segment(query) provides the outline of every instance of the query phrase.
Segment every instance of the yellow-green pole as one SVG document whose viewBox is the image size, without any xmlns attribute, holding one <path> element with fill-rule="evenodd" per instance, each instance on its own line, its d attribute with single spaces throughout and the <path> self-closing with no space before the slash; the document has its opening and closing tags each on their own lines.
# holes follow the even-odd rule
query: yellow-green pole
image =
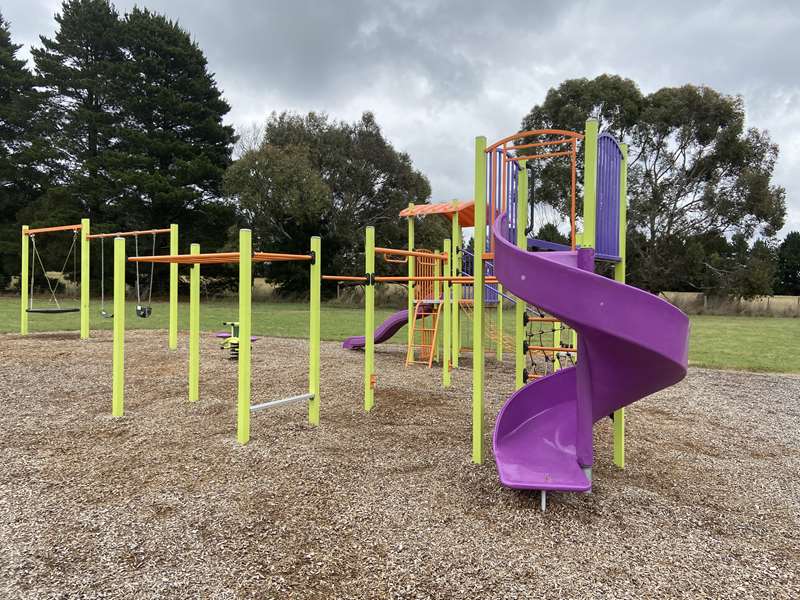
<svg viewBox="0 0 800 600">
<path fill-rule="evenodd" d="M 448 282 L 443 282 L 443 307 L 442 307 L 444 319 L 443 328 L 443 387 L 448 388 L 451 384 L 451 375 L 450 371 L 451 353 L 451 304 L 450 300 L 452 291 L 452 285 Z M 447 257 L 444 267 L 444 273 L 451 273 L 452 247 L 451 240 L 447 239 L 444 242 L 444 251 Z"/>
<path fill-rule="evenodd" d="M 80 287 L 80 339 L 88 339 L 90 334 L 90 241 L 88 237 L 90 233 L 90 220 L 84 217 L 81 221 L 80 242 L 81 264 Z"/>
<path fill-rule="evenodd" d="M 503 363 L 503 346 L 504 340 L 503 317 L 503 289 L 502 285 L 498 283 L 496 287 L 498 294 L 498 299 L 496 307 L 496 327 L 497 331 L 496 340 L 496 351 L 495 353 L 497 362 Z"/>
<path fill-rule="evenodd" d="M 561 328 L 562 324 L 560 322 L 552 323 L 553 333 L 553 347 L 560 347 L 561 343 Z M 561 366 L 557 353 L 554 353 L 553 359 L 554 361 L 553 367 L 554 371 L 560 370 Z"/>
<path fill-rule="evenodd" d="M 620 174 L 620 199 L 619 222 L 619 251 L 620 261 L 615 267 L 614 276 L 615 280 L 621 283 L 626 283 L 626 243 L 627 221 L 627 176 L 628 148 L 626 144 L 620 144 L 622 155 Z M 613 460 L 616 466 L 623 469 L 625 465 L 625 412 L 623 407 L 614 413 Z"/>
<path fill-rule="evenodd" d="M 321 318 L 321 273 L 322 267 L 321 244 L 321 238 L 317 236 L 311 238 L 311 249 L 313 260 L 310 270 L 310 303 L 309 378 L 309 393 L 314 395 L 308 405 L 308 416 L 309 424 L 313 426 L 319 425 L 320 415 L 320 358 L 321 330 L 320 326 Z"/>
<path fill-rule="evenodd" d="M 113 298 L 114 310 L 113 327 L 112 376 L 112 416 L 121 417 L 124 413 L 124 352 L 125 330 L 125 273 L 126 261 L 125 238 L 117 237 L 114 240 L 114 267 Z"/>
<path fill-rule="evenodd" d="M 527 251 L 527 241 L 525 232 L 528 210 L 528 175 L 525 161 L 520 161 L 520 168 L 517 175 L 518 189 L 517 211 L 516 220 L 517 224 L 516 239 L 517 247 Z M 523 321 L 526 310 L 525 302 L 518 297 L 515 306 L 515 385 L 517 390 L 527 383 L 523 381 L 523 374 L 526 364 L 526 357 L 523 351 L 523 343 L 525 339 L 526 328 Z"/>
<path fill-rule="evenodd" d="M 486 169 L 487 162 L 485 152 L 486 146 L 486 138 L 482 136 L 475 138 L 474 191 L 475 208 L 474 249 L 474 277 L 473 354 L 473 388 L 472 411 L 472 461 L 477 464 L 482 464 L 484 456 L 484 290 L 485 279 L 484 275 L 483 254 L 486 249 Z"/>
<path fill-rule="evenodd" d="M 190 277 L 190 296 L 189 353 L 189 401 L 199 401 L 199 372 L 200 350 L 200 264 L 196 263 L 191 266 Z M 200 245 L 195 243 L 190 245 L 190 254 L 195 255 L 200 254 Z"/>
<path fill-rule="evenodd" d="M 586 121 L 586 126 L 584 142 L 584 186 L 583 219 L 582 246 L 594 248 L 596 240 L 596 184 L 599 124 L 597 119 L 591 118 Z"/>
<path fill-rule="evenodd" d="M 250 436 L 250 400 L 251 378 L 251 317 L 252 269 L 252 240 L 251 229 L 241 229 L 239 236 L 239 250 L 240 254 L 239 271 L 239 346 L 238 369 L 237 422 L 237 439 L 240 444 L 248 443 Z"/>
<path fill-rule="evenodd" d="M 169 266 L 170 281 L 169 286 L 169 320 L 168 343 L 171 350 L 177 349 L 178 333 L 178 263 L 171 263 Z M 175 255 L 179 253 L 178 224 L 170 224 L 170 254 Z"/>
<path fill-rule="evenodd" d="M 412 326 L 415 316 L 415 287 L 414 282 L 410 280 L 407 286 L 407 353 L 413 353 L 413 346 L 414 342 L 412 332 Z M 415 248 L 415 230 L 414 215 L 407 217 L 408 223 L 408 250 L 412 252 Z M 415 274 L 415 257 L 409 256 L 407 261 L 408 269 L 408 277 L 414 278 Z M 415 204 L 409 203 L 407 208 L 412 209 Z M 413 356 L 407 356 L 407 360 L 414 357 Z"/>
<path fill-rule="evenodd" d="M 365 265 L 365 273 L 368 279 L 365 288 L 365 349 L 364 372 L 364 411 L 370 411 L 374 405 L 374 386 L 373 382 L 374 372 L 374 356 L 375 286 L 374 282 L 375 260 L 375 228 L 370 226 L 366 228 Z M 413 288 L 409 281 L 409 298 L 411 298 L 412 310 L 409 314 L 413 320 Z M 409 232 L 412 236 L 409 241 L 409 247 L 412 249 L 413 225 L 409 225 Z M 409 257 L 409 265 L 413 264 L 413 257 Z M 409 216 L 409 224 L 413 223 L 413 218 Z M 409 267 L 410 272 L 414 267 Z"/>
<path fill-rule="evenodd" d="M 452 312 L 452 349 L 451 354 L 452 366 L 457 369 L 459 365 L 460 346 L 461 342 L 460 317 L 460 303 L 462 287 L 460 283 L 452 286 L 453 293 Z M 453 277 L 460 275 L 462 255 L 461 250 L 462 244 L 461 229 L 459 221 L 459 215 L 457 211 L 453 213 L 451 238 L 452 237 L 453 258 L 451 261 L 451 274 Z M 454 201 L 454 206 L 458 205 L 457 201 Z"/>
<path fill-rule="evenodd" d="M 23 225 L 21 236 L 21 253 L 20 298 L 20 335 L 27 335 L 29 332 L 29 316 L 27 312 L 29 301 L 29 239 L 27 233 L 29 225 Z"/>
</svg>

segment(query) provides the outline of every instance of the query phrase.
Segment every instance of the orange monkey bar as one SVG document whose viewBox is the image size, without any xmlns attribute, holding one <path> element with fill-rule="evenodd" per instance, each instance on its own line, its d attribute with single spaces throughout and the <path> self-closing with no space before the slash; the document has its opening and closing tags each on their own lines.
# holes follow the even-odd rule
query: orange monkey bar
<svg viewBox="0 0 800 600">
<path fill-rule="evenodd" d="M 165 229 L 160 229 L 140 230 L 120 232 L 91 234 L 87 236 L 87 239 L 95 239 L 117 237 L 130 237 L 142 235 L 159 234 L 171 233 L 171 229 L 167 228 Z"/>
<path fill-rule="evenodd" d="M 127 261 L 134 262 L 144 262 L 178 264 L 227 264 L 238 263 L 240 258 L 240 252 L 223 252 L 219 253 L 170 255 L 137 257 L 130 257 Z M 252 262 L 265 262 L 308 261 L 312 260 L 312 256 L 308 255 L 262 252 L 255 252 L 252 256 Z"/>
<path fill-rule="evenodd" d="M 82 229 L 82 224 L 75 224 L 73 225 L 67 225 L 29 229 L 23 232 L 26 235 L 33 235 L 41 233 L 57 232 L 62 231 L 78 231 Z"/>
<path fill-rule="evenodd" d="M 374 250 L 376 254 L 403 256 L 410 256 L 426 258 L 433 258 L 439 260 L 447 260 L 447 254 L 443 253 L 437 253 L 422 251 L 414 251 L 381 247 L 375 247 Z"/>
<path fill-rule="evenodd" d="M 474 283 L 474 277 L 460 276 L 455 277 L 449 276 L 416 276 L 412 277 L 404 276 L 376 276 L 375 281 L 384 283 L 418 281 L 441 281 L 455 283 L 470 284 Z M 323 275 L 321 279 L 331 281 L 346 281 L 367 282 L 367 277 L 363 276 Z M 498 283 L 496 277 L 485 277 L 485 284 L 494 284 Z"/>
<path fill-rule="evenodd" d="M 528 351 L 558 352 L 576 353 L 578 349 L 570 347 L 560 347 L 538 346 L 528 346 Z"/>
<path fill-rule="evenodd" d="M 574 151 L 570 150 L 565 151 L 551 152 L 533 155 L 523 155 L 511 157 L 507 157 L 507 161 L 525 161 L 529 160 L 542 159 L 565 156 L 572 156 Z"/>
<path fill-rule="evenodd" d="M 583 134 L 567 130 L 551 129 L 544 129 L 542 130 L 531 130 L 519 132 L 506 137 L 487 147 L 485 151 L 488 153 L 506 144 L 511 141 L 527 137 L 531 137 L 543 135 L 559 135 L 564 137 L 571 141 L 584 138 Z M 510 151 L 515 148 L 509 148 Z"/>
</svg>

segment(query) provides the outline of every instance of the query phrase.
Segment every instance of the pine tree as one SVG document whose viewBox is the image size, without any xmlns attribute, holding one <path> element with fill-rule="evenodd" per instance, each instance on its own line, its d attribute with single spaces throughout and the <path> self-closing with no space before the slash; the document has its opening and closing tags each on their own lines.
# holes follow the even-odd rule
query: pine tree
<svg viewBox="0 0 800 600">
<path fill-rule="evenodd" d="M 188 225 L 193 239 L 215 249 L 223 240 L 219 230 L 232 223 L 235 214 L 214 202 L 219 196 L 222 177 L 230 161 L 235 136 L 232 128 L 222 124 L 223 116 L 230 110 L 207 67 L 207 61 L 201 49 L 177 23 L 146 9 L 135 8 L 124 17 L 122 42 L 127 59 L 118 82 L 118 94 L 123 116 L 120 134 L 120 150 L 125 159 L 115 166 L 114 172 L 125 191 L 121 206 L 125 215 L 135 215 L 140 222 L 156 223 L 175 222 Z"/>
<path fill-rule="evenodd" d="M 42 47 L 32 50 L 40 82 L 46 93 L 46 115 L 54 149 L 58 154 L 58 183 L 83 205 L 84 214 L 95 220 L 102 220 L 106 206 L 118 196 L 119 186 L 110 173 L 110 166 L 118 162 L 116 155 L 120 114 L 118 99 L 115 94 L 115 84 L 123 59 L 120 42 L 121 25 L 117 12 L 107 0 L 67 0 L 62 5 L 62 12 L 55 17 L 59 27 L 53 39 L 40 36 Z"/>
<path fill-rule="evenodd" d="M 0 290 L 7 285 L 10 275 L 17 272 L 19 267 L 19 233 L 16 214 L 39 195 L 47 182 L 42 170 L 35 168 L 42 158 L 42 144 L 38 143 L 36 123 L 40 100 L 34 86 L 34 77 L 26 67 L 25 61 L 16 57 L 21 46 L 12 42 L 8 24 L 0 14 L 0 257 Z"/>
</svg>

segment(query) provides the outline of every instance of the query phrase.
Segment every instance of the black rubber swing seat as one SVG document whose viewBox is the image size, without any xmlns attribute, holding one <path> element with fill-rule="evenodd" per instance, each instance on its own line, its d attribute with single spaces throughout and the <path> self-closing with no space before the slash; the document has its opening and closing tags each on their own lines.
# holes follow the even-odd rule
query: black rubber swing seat
<svg viewBox="0 0 800 600">
<path fill-rule="evenodd" d="M 80 308 L 30 308 L 26 309 L 26 313 L 56 314 L 71 313 L 80 312 Z"/>
</svg>

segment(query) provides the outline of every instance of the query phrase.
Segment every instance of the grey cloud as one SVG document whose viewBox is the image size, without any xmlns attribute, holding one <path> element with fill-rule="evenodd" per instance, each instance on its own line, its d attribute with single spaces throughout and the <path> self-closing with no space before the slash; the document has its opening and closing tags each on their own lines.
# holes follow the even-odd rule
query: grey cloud
<svg viewBox="0 0 800 600">
<path fill-rule="evenodd" d="M 746 101 L 749 125 L 768 129 L 782 151 L 775 179 L 789 191 L 790 227 L 800 229 L 800 187 L 793 176 L 800 168 L 800 88 L 796 78 L 796 61 L 800 53 L 800 5 L 791 1 L 771 2 L 768 7 L 739 0 L 727 2 L 496 2 L 425 0 L 410 1 L 388 0 L 275 1 L 145 0 L 139 3 L 172 16 L 191 32 L 208 57 L 210 65 L 233 108 L 229 121 L 243 125 L 263 118 L 272 110 L 324 111 L 337 118 L 354 119 L 364 110 L 372 110 L 397 148 L 407 151 L 432 181 L 435 199 L 472 196 L 472 144 L 476 134 L 496 139 L 517 129 L 523 115 L 553 86 L 570 77 L 592 77 L 607 71 L 635 79 L 646 93 L 667 85 L 708 84 L 728 94 L 741 94 Z M 8 1 L 2 12 L 12 23 L 12 34 L 22 43 L 37 43 L 38 33 L 51 33 L 60 2 Z M 134 3 L 127 0 L 115 3 L 122 13 Z"/>
</svg>

